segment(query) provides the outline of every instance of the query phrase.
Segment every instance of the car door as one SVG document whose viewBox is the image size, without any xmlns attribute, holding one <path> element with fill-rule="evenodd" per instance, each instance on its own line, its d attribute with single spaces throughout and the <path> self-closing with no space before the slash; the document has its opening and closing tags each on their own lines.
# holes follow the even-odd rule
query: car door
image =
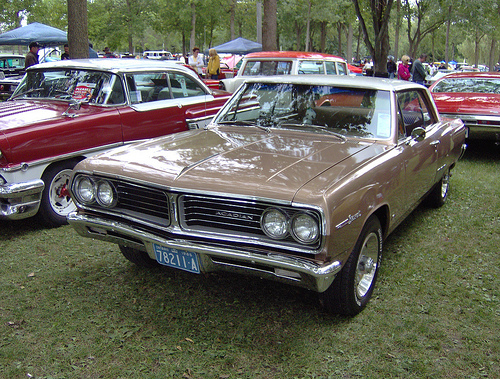
<svg viewBox="0 0 500 379">
<path fill-rule="evenodd" d="M 191 108 L 196 107 L 200 110 L 201 115 L 205 117 L 205 104 L 208 97 L 212 97 L 196 79 L 180 71 L 172 71 L 166 70 L 162 72 L 155 71 L 125 74 L 125 76 L 132 107 L 124 107 L 119 110 L 122 118 L 123 126 L 123 138 L 125 142 L 151 138 L 188 130 L 188 126 L 186 122 L 186 114 Z"/>
<path fill-rule="evenodd" d="M 413 207 L 430 189 L 434 183 L 437 170 L 437 154 L 439 141 L 438 128 L 434 127 L 437 122 L 436 116 L 429 109 L 427 97 L 423 92 L 424 90 L 416 89 L 397 93 L 399 131 L 400 135 L 398 146 L 400 150 L 405 172 L 404 195 L 405 201 L 409 209 Z M 416 133 L 420 137 L 415 137 Z"/>
</svg>

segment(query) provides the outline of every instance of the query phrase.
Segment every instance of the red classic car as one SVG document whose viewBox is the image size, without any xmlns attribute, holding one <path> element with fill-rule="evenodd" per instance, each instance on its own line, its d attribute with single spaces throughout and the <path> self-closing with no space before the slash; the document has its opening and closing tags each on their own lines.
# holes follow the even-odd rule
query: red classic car
<svg viewBox="0 0 500 379">
<path fill-rule="evenodd" d="M 0 104 L 0 219 L 20 219 L 39 214 L 48 225 L 58 225 L 66 223 L 66 215 L 75 208 L 66 187 L 73 167 L 84 158 L 129 143 L 206 125 L 230 96 L 225 92 L 211 90 L 190 70 L 178 64 L 165 61 L 105 59 L 89 60 L 69 60 L 46 63 L 30 67 L 22 81 L 9 101 Z"/>
<path fill-rule="evenodd" d="M 436 81 L 430 88 L 430 90 L 441 115 L 449 117 L 460 118 L 465 124 L 468 130 L 468 139 L 479 139 L 492 140 L 500 142 L 500 73 L 496 72 L 463 72 L 449 74 Z"/>
</svg>

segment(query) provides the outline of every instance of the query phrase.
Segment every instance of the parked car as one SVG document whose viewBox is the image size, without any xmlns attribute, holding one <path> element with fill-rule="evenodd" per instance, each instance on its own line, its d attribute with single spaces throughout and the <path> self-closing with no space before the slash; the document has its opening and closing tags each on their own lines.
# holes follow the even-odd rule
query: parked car
<svg viewBox="0 0 500 379">
<path fill-rule="evenodd" d="M 212 79 L 208 76 L 206 72 L 207 68 L 205 67 L 202 68 L 202 71 L 205 78 L 203 80 L 204 82 L 209 88 L 214 89 L 219 89 L 219 81 L 223 79 L 229 78 L 233 78 L 237 72 L 237 70 L 235 69 L 230 68 L 227 64 L 228 63 L 221 62 L 220 65 L 219 75 L 217 80 L 213 79 Z"/>
<path fill-rule="evenodd" d="M 0 100 L 4 100 L 9 97 L 10 97 L 13 92 L 19 83 L 25 71 L 24 67 L 25 61 L 25 57 L 21 55 L 5 54 L 0 54 Z"/>
<path fill-rule="evenodd" d="M 100 152 L 136 141 L 187 130 L 191 127 L 201 127 L 208 123 L 228 98 L 229 94 L 208 89 L 192 71 L 178 64 L 159 61 L 120 59 L 97 59 L 93 60 L 67 60 L 40 64 L 30 67 L 10 100 L 0 104 L 0 219 L 20 219 L 39 214 L 48 225 L 59 225 L 65 223 L 67 214 L 75 208 L 68 191 L 67 185 L 71 171 L 78 161 Z"/>
<path fill-rule="evenodd" d="M 25 57 L 21 55 L 4 54 L 0 54 L 0 71 L 5 77 L 17 75 L 24 73 L 25 63 Z"/>
<path fill-rule="evenodd" d="M 241 86 L 216 117 L 206 128 L 152 140 L 86 159 L 75 167 L 69 187 L 78 209 L 68 215 L 69 222 L 82 236 L 117 243 L 126 259 L 140 266 L 164 265 L 192 272 L 228 271 L 257 275 L 318 291 L 325 309 L 350 316 L 360 312 L 372 296 L 381 261 L 383 241 L 425 197 L 435 206 L 443 206 L 448 196 L 450 174 L 464 150 L 465 129 L 461 121 L 441 118 L 427 89 L 414 83 L 373 78 L 301 76 L 253 78 Z"/>
<path fill-rule="evenodd" d="M 268 51 L 262 52 L 250 53 L 243 58 L 241 66 L 238 71 L 237 75 L 233 78 L 224 79 L 220 80 L 219 88 L 233 93 L 246 79 L 257 77 L 276 75 L 300 75 L 304 74 L 311 75 L 349 75 L 349 70 L 347 67 L 347 62 L 342 58 L 332 55 L 320 53 L 288 51 Z"/>
<path fill-rule="evenodd" d="M 500 142 L 500 72 L 464 72 L 450 74 L 436 81 L 430 88 L 432 95 L 441 114 L 447 117 L 458 117 L 464 122 L 468 132 L 468 138 L 490 140 Z"/>
<path fill-rule="evenodd" d="M 443 77 L 453 73 L 460 72 L 460 71 L 444 69 L 439 69 L 432 75 L 428 75 L 426 78 L 425 82 L 425 86 L 429 87 L 433 84 L 438 80 Z"/>
</svg>

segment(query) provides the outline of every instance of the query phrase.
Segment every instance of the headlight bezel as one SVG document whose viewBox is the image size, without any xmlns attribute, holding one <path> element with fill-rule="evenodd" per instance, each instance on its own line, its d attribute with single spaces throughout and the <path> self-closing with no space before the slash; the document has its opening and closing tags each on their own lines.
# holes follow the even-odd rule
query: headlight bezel
<svg viewBox="0 0 500 379">
<path fill-rule="evenodd" d="M 90 205 L 94 204 L 96 200 L 95 196 L 96 196 L 95 184 L 96 184 L 92 177 L 85 175 L 80 175 L 75 178 L 74 183 L 72 187 L 74 196 L 77 201 L 84 205 Z M 82 196 L 82 183 L 86 182 L 90 185 L 86 189 L 92 196 Z"/>
<path fill-rule="evenodd" d="M 269 207 L 263 211 L 260 222 L 261 228 L 264 234 L 268 237 L 274 240 L 285 240 L 291 237 L 295 241 L 303 245 L 311 246 L 315 244 L 320 240 L 322 231 L 319 217 L 312 212 L 305 210 L 290 211 L 276 207 Z M 271 224 L 278 221 L 268 220 L 273 217 L 281 218 L 279 227 L 274 226 L 275 229 L 280 229 L 281 233 L 276 233 L 272 231 Z M 307 238 L 303 235 L 309 234 L 311 235 Z M 301 228 L 305 228 L 305 230 L 300 230 Z"/>
<path fill-rule="evenodd" d="M 292 216 L 290 223 L 290 230 L 293 237 L 296 241 L 302 244 L 309 245 L 316 243 L 320 237 L 320 227 L 319 220 L 313 214 L 306 212 L 299 212 Z M 307 239 L 302 236 L 299 228 L 305 228 L 308 232 L 312 233 L 312 237 L 307 238 Z M 309 222 L 310 226 L 304 225 L 304 222 Z M 296 224 L 303 222 L 302 226 Z"/>
<path fill-rule="evenodd" d="M 105 208 L 112 208 L 116 205 L 117 201 L 117 194 L 116 190 L 114 186 L 110 181 L 101 179 L 96 183 L 95 190 L 95 196 L 96 202 L 100 205 Z M 100 189 L 107 186 L 108 197 L 110 193 L 111 201 L 104 201 L 101 195 Z"/>
</svg>

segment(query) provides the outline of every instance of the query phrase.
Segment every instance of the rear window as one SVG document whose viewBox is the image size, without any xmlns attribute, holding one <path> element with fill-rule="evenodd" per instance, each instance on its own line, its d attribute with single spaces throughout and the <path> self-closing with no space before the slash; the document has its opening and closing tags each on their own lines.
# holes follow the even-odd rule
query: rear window
<svg viewBox="0 0 500 379">
<path fill-rule="evenodd" d="M 436 84 L 432 91 L 435 93 L 445 92 L 464 93 L 485 93 L 500 94 L 500 79 L 488 78 L 445 78 Z"/>
<path fill-rule="evenodd" d="M 283 75 L 291 75 L 292 61 L 270 61 L 266 60 L 260 61 L 253 61 L 247 61 L 244 69 L 242 75 L 245 76 L 260 76 Z"/>
</svg>

